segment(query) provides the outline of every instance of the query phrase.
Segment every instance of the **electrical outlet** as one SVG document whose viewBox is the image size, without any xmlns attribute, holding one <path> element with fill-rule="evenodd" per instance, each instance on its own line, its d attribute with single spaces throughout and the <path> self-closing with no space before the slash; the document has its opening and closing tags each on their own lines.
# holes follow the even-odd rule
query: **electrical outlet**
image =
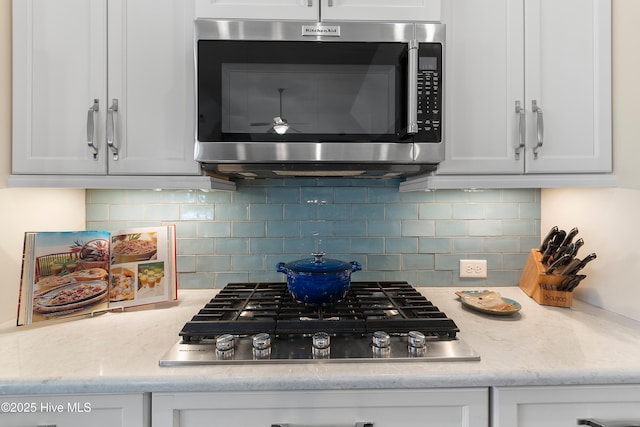
<svg viewBox="0 0 640 427">
<path fill-rule="evenodd" d="M 487 278 L 487 260 L 460 260 L 460 278 Z"/>
</svg>

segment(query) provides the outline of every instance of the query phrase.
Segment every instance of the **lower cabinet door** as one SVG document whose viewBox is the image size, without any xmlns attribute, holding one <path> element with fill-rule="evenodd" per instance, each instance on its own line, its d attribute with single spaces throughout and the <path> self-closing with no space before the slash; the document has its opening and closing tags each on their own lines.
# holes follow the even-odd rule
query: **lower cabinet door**
<svg viewBox="0 0 640 427">
<path fill-rule="evenodd" d="M 426 426 L 449 427 L 488 427 L 488 390 L 483 388 L 473 389 L 385 390 L 253 392 L 205 393 L 152 393 L 152 418 L 154 427 L 179 427 L 224 426 L 262 427 L 280 426 L 297 427 L 317 427 L 324 426 L 347 427 L 362 426 L 369 422 L 374 427 L 411 427 Z"/>
<path fill-rule="evenodd" d="M 149 411 L 149 395 L 137 394 L 98 395 L 90 394 L 79 395 L 36 395 L 0 396 L 0 426 L 5 427 L 116 427 L 150 427 Z"/>
<path fill-rule="evenodd" d="M 492 410 L 492 427 L 564 427 L 578 425 L 578 419 L 592 419 L 601 423 L 606 426 L 623 426 L 640 425 L 640 385 L 618 386 L 568 386 L 546 387 L 498 387 L 493 389 Z"/>
</svg>

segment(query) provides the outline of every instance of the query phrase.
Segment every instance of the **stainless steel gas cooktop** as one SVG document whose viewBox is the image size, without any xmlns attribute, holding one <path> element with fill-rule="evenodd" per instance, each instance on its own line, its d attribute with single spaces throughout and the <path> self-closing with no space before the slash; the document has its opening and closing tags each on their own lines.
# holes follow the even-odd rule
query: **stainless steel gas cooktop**
<svg viewBox="0 0 640 427">
<path fill-rule="evenodd" d="M 180 334 L 181 339 L 160 359 L 160 366 L 247 363 L 341 362 L 412 361 L 478 361 L 481 357 L 457 336 L 459 329 L 455 323 L 407 282 L 353 282 L 345 299 L 329 307 L 311 307 L 295 302 L 289 294 L 286 283 L 235 283 L 227 285 L 188 322 L 184 326 Z"/>
</svg>

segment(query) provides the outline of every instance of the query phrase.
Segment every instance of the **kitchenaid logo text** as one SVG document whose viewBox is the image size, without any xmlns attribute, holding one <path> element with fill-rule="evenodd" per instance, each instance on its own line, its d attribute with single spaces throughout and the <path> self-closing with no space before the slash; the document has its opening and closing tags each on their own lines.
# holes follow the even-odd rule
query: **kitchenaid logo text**
<svg viewBox="0 0 640 427">
<path fill-rule="evenodd" d="M 302 36 L 333 36 L 340 37 L 340 26 L 302 26 Z"/>
</svg>

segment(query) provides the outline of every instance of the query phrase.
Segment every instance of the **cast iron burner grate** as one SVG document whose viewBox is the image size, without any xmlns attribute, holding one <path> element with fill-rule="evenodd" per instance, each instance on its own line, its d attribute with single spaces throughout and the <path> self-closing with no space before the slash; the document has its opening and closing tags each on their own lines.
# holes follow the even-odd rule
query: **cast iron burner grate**
<svg viewBox="0 0 640 427">
<path fill-rule="evenodd" d="M 348 293 L 344 300 L 331 306 L 319 308 L 305 306 L 293 300 L 285 283 L 232 283 L 227 285 L 188 322 L 184 326 L 180 334 L 184 342 L 215 338 L 223 333 L 243 336 L 266 332 L 275 336 L 312 334 L 321 331 L 337 335 L 363 335 L 379 330 L 392 334 L 403 334 L 414 330 L 439 339 L 454 339 L 459 330 L 456 324 L 407 282 L 383 281 L 379 282 L 352 282 Z"/>
</svg>

